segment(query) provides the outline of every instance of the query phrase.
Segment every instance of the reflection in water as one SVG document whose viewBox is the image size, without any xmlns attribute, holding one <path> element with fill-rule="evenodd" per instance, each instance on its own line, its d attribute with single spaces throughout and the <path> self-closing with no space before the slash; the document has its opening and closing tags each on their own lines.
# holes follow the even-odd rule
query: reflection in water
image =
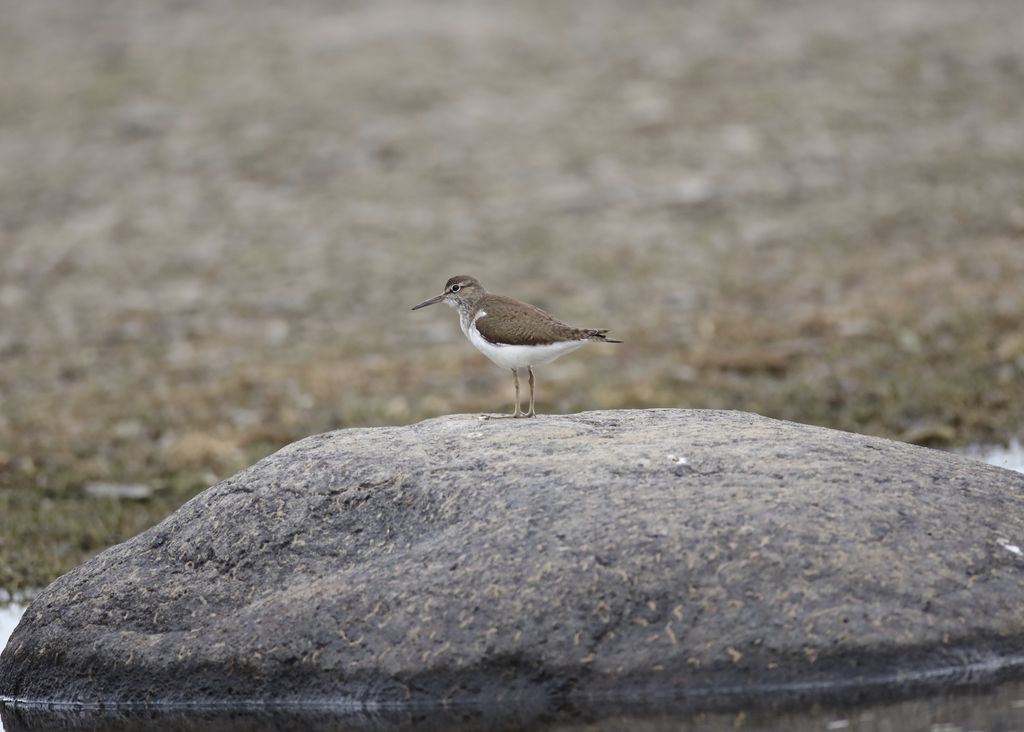
<svg viewBox="0 0 1024 732">
<path fill-rule="evenodd" d="M 139 709 L 121 710 L 87 710 L 2 707 L 0 713 L 7 731 L 62 730 L 129 732 L 172 730 L 183 732 L 341 731 L 398 731 L 415 729 L 421 732 L 533 731 L 542 732 L 670 732 L 784 730 L 795 732 L 846 730 L 861 732 L 896 732 L 920 730 L 1009 732 L 1024 729 L 1024 682 L 1012 682 L 987 690 L 877 704 L 859 704 L 855 694 L 846 704 L 783 710 L 753 710 L 725 713 L 703 713 L 669 707 L 658 710 L 565 707 L 553 709 L 459 707 L 455 709 L 392 710 L 354 714 L 307 707 L 286 707 L 244 710 L 214 709 L 170 710 Z"/>
</svg>

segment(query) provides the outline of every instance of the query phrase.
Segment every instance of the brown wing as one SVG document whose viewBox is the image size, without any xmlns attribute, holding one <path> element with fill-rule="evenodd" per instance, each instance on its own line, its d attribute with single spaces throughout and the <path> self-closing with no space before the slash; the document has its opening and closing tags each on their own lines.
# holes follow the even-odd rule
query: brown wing
<svg viewBox="0 0 1024 732">
<path fill-rule="evenodd" d="M 476 326 L 481 335 L 490 343 L 512 345 L 544 345 L 561 341 L 588 338 L 588 333 L 561 322 L 545 311 L 532 305 L 503 296 L 487 295 L 478 306 L 488 314 L 476 320 Z"/>
</svg>

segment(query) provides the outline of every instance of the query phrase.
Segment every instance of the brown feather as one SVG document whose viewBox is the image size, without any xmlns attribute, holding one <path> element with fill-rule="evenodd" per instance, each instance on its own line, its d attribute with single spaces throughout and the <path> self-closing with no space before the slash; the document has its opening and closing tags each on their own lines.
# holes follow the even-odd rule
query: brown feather
<svg viewBox="0 0 1024 732">
<path fill-rule="evenodd" d="M 605 337 L 606 330 L 582 329 L 567 325 L 540 308 L 508 297 L 487 294 L 477 304 L 478 309 L 485 311 L 487 315 L 476 320 L 476 328 L 486 340 L 494 344 L 517 345 L 545 345 L 557 342 L 576 340 L 595 340 L 613 342 Z"/>
</svg>

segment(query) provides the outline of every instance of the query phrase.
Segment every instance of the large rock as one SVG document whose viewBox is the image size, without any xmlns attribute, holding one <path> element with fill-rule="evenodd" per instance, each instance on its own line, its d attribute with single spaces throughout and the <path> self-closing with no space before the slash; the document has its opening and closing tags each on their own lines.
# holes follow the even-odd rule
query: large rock
<svg viewBox="0 0 1024 732">
<path fill-rule="evenodd" d="M 734 412 L 655 410 L 600 412 L 522 420 L 455 415 L 404 427 L 345 430 L 303 439 L 204 492 L 156 527 L 102 554 L 52 584 L 32 603 L 0 660 L 0 694 L 19 699 L 84 702 L 282 700 L 385 701 L 533 699 L 617 695 L 743 693 L 936 679 L 947 682 L 1020 663 L 1024 640 L 1024 477 L 948 453 Z"/>
</svg>

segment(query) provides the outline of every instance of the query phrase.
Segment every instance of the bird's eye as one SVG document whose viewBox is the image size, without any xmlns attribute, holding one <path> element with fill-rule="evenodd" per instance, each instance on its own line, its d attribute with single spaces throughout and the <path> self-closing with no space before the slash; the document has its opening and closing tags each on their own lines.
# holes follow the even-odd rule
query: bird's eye
<svg viewBox="0 0 1024 732">
<path fill-rule="evenodd" d="M 450 290 L 453 294 L 457 292 L 461 289 L 461 285 L 457 284 L 455 284 L 451 286 Z"/>
</svg>

